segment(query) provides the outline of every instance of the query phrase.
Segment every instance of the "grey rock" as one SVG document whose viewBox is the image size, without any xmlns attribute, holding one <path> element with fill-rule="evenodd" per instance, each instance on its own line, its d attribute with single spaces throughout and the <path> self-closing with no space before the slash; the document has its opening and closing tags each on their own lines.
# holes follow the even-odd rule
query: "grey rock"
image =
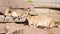
<svg viewBox="0 0 60 34">
<path fill-rule="evenodd" d="M 3 21 L 6 22 L 13 22 L 14 21 L 12 17 L 6 16 L 5 20 Z"/>
<path fill-rule="evenodd" d="M 2 15 L 0 15 L 0 22 L 4 22 L 4 16 Z"/>
<path fill-rule="evenodd" d="M 17 18 L 14 20 L 17 22 L 24 22 L 26 19 L 26 17 L 22 18 L 19 19 Z"/>
</svg>

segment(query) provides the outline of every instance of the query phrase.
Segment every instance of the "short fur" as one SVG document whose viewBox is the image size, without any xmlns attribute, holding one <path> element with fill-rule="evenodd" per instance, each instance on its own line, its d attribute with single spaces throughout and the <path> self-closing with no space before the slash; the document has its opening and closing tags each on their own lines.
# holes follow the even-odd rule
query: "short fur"
<svg viewBox="0 0 60 34">
<path fill-rule="evenodd" d="M 28 16 L 26 16 L 29 23 L 29 26 L 33 26 L 32 25 L 35 27 L 42 26 L 48 28 L 50 28 L 56 26 L 56 24 L 53 18 L 52 17 L 44 16 L 32 16 L 29 14 L 29 10 L 25 12 L 27 13 L 24 14 L 24 18 L 26 14 Z"/>
</svg>

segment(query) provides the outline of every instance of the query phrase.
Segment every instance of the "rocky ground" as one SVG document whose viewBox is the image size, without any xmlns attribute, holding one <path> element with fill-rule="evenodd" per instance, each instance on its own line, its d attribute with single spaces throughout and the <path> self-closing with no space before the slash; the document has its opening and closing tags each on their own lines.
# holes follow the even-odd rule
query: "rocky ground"
<svg viewBox="0 0 60 34">
<path fill-rule="evenodd" d="M 14 34 L 15 31 L 19 30 L 21 31 L 19 31 L 20 33 L 21 34 L 60 34 L 60 26 L 59 24 L 57 28 L 45 29 L 38 28 L 30 27 L 27 25 L 22 24 L 10 23 L 3 23 L 5 24 L 1 23 L 0 24 L 0 33 L 13 34 Z"/>
</svg>

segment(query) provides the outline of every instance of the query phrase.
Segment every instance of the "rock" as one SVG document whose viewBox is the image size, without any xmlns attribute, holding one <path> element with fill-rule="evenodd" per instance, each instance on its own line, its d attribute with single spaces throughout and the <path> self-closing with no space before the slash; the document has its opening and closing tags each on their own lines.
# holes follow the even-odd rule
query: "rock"
<svg viewBox="0 0 60 34">
<path fill-rule="evenodd" d="M 6 18 L 2 15 L 0 15 L 0 22 L 4 22 L 4 18 Z"/>
<path fill-rule="evenodd" d="M 6 16 L 5 20 L 3 21 L 6 22 L 13 22 L 14 21 L 12 17 Z"/>
<path fill-rule="evenodd" d="M 17 30 L 11 33 L 12 34 L 23 34 L 23 30 Z"/>
<path fill-rule="evenodd" d="M 6 9 L 10 7 L 11 6 L 13 8 L 30 8 L 28 7 L 32 8 L 32 4 L 26 1 L 22 0 L 13 0 L 15 1 L 9 0 L 0 0 L 0 12 L 5 13 Z M 3 4 L 3 2 L 4 2 L 4 3 Z M 23 4 L 24 4 L 24 5 L 23 6 Z"/>
<path fill-rule="evenodd" d="M 5 24 L 0 23 L 0 33 L 6 33 L 7 32 L 7 28 L 6 28 Z"/>
<path fill-rule="evenodd" d="M 22 18 L 19 19 L 17 18 L 14 20 L 17 22 L 24 22 L 26 19 L 26 17 Z"/>
<path fill-rule="evenodd" d="M 17 32 L 17 34 L 21 33 L 23 29 L 22 28 L 23 25 L 18 24 L 14 23 L 6 23 L 6 28 L 7 26 L 8 32 L 5 34 L 16 34 Z"/>
</svg>

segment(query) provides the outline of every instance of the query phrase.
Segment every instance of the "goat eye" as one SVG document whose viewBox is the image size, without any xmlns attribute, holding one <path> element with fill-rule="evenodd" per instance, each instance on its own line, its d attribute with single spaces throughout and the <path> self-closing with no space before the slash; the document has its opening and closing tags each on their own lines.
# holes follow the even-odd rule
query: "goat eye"
<svg viewBox="0 0 60 34">
<path fill-rule="evenodd" d="M 11 13 L 11 11 L 7 12 L 10 13 Z"/>
</svg>

